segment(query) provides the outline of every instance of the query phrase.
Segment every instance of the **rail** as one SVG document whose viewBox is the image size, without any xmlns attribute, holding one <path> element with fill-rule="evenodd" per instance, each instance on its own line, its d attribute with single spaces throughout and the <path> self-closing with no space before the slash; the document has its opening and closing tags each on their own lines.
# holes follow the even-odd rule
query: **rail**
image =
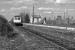
<svg viewBox="0 0 75 50">
<path fill-rule="evenodd" d="M 72 50 L 75 49 L 73 46 L 72 48 L 72 44 L 75 44 L 75 42 L 73 42 L 63 39 L 49 35 L 41 32 L 34 31 L 34 30 L 22 27 L 19 28 L 23 28 L 21 29 L 26 30 L 34 34 L 47 40 L 52 42 L 53 43 L 54 43 L 61 48 L 68 50 Z"/>
</svg>

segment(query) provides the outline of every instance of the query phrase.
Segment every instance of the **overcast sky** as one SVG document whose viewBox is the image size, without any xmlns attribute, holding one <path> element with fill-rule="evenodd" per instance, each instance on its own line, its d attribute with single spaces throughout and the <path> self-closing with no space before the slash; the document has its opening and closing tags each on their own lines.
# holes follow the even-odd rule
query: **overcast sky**
<svg viewBox="0 0 75 50">
<path fill-rule="evenodd" d="M 7 19 L 9 19 L 13 16 L 20 13 L 20 12 L 24 12 L 23 11 L 32 13 L 32 7 L 34 3 L 35 9 L 35 14 L 40 14 L 45 16 L 49 16 L 52 10 L 53 11 L 56 13 L 61 13 L 59 12 L 63 13 L 63 10 L 64 12 L 66 7 L 71 13 L 71 15 L 75 13 L 75 0 L 0 0 L 0 14 L 1 14 L 5 15 Z"/>
</svg>

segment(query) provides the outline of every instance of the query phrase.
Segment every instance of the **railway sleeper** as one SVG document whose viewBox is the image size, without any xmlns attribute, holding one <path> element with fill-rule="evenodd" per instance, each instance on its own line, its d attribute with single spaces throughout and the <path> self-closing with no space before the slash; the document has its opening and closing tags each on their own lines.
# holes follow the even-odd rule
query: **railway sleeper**
<svg viewBox="0 0 75 50">
<path fill-rule="evenodd" d="M 63 47 L 69 50 L 72 50 L 73 49 L 75 50 L 75 48 L 74 48 L 75 46 L 75 42 L 68 41 L 68 40 L 57 37 L 52 36 L 44 33 L 35 31 L 31 29 L 25 28 L 23 28 L 23 29 L 36 34 L 36 35 L 40 35 L 39 36 L 44 38 L 48 40 L 48 41 L 52 41 L 52 42 L 57 44 L 58 45 Z M 44 35 L 44 36 L 42 35 L 43 33 Z M 46 35 L 47 36 L 45 36 L 45 35 Z"/>
</svg>

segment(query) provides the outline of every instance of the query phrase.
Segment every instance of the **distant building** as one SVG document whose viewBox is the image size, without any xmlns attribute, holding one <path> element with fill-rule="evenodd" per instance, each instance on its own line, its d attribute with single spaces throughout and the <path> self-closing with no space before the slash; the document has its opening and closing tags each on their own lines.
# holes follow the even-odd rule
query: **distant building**
<svg viewBox="0 0 75 50">
<path fill-rule="evenodd" d="M 56 20 L 56 24 L 61 24 L 62 22 L 62 16 L 57 16 Z"/>
<path fill-rule="evenodd" d="M 57 19 L 55 20 L 61 20 L 62 18 L 62 16 L 57 16 Z"/>
<path fill-rule="evenodd" d="M 39 15 L 34 15 L 34 18 L 32 15 L 30 18 L 30 23 L 37 23 L 41 21 L 41 16 Z"/>
<path fill-rule="evenodd" d="M 45 16 L 43 24 L 46 24 L 46 20 L 47 21 Z"/>
<path fill-rule="evenodd" d="M 41 19 L 40 23 L 42 24 L 46 24 L 47 20 L 45 16 L 44 18 Z"/>
</svg>

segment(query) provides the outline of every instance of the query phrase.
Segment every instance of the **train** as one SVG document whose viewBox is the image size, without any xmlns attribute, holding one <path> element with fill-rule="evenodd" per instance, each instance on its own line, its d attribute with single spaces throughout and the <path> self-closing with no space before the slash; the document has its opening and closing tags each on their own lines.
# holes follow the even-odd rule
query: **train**
<svg viewBox="0 0 75 50">
<path fill-rule="evenodd" d="M 17 26 L 22 26 L 23 24 L 22 25 L 22 20 L 21 16 L 17 16 L 19 15 L 13 17 L 13 21 L 12 22 Z"/>
</svg>

